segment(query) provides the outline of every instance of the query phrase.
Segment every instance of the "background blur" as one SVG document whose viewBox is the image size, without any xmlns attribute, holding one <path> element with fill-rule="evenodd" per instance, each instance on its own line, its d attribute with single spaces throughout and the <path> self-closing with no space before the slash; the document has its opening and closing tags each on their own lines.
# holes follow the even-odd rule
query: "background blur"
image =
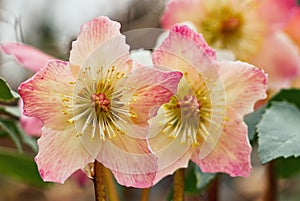
<svg viewBox="0 0 300 201">
<path fill-rule="evenodd" d="M 122 32 L 142 28 L 152 28 L 159 27 L 159 18 L 164 8 L 165 0 L 87 0 L 83 1 L 75 0 L 0 0 L 0 43 L 12 41 L 16 41 L 31 45 L 38 48 L 47 53 L 62 59 L 67 59 L 69 55 L 70 45 L 77 35 L 82 24 L 95 17 L 101 15 L 106 15 L 111 19 L 122 23 Z M 80 186 L 73 180 L 68 180 L 64 185 L 56 184 L 52 184 L 45 188 L 39 188 L 30 186 L 18 181 L 0 174 L 0 201 L 88 201 L 94 199 L 94 190 L 91 180 L 84 186 Z M 265 181 L 265 170 L 258 162 L 257 156 L 253 156 L 254 171 L 250 178 L 246 179 L 237 178 L 233 179 L 221 174 L 221 182 L 220 193 L 221 201 L 257 201 L 262 200 L 261 195 L 264 189 Z M 4 77 L 12 88 L 16 90 L 20 83 L 33 74 L 31 72 L 23 68 L 10 56 L 0 54 L 0 76 Z M 300 201 L 300 174 L 298 176 L 288 180 L 281 179 L 279 182 L 280 200 L 285 201 Z M 166 200 L 172 183 L 172 178 L 168 177 L 161 182 L 151 190 L 150 200 Z M 130 201 L 139 200 L 141 191 L 136 189 L 126 188 L 119 188 L 126 199 L 121 199 Z M 10 147 L 14 146 L 9 138 L 0 138 L 0 145 Z M 188 200 L 201 200 L 201 195 L 197 198 L 188 196 Z"/>
</svg>

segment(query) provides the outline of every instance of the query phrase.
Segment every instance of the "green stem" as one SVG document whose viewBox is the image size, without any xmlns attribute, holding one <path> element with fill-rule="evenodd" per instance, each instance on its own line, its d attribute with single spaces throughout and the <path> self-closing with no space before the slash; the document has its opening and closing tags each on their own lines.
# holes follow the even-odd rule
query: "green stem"
<svg viewBox="0 0 300 201">
<path fill-rule="evenodd" d="M 113 176 L 111 172 L 108 168 L 104 167 L 104 177 L 107 193 L 107 194 L 109 201 L 119 201 L 118 193 L 116 187 L 115 182 Z"/>
<path fill-rule="evenodd" d="M 184 201 L 184 169 L 182 168 L 180 169 L 179 169 L 175 171 L 174 180 L 174 188 L 173 201 Z"/>
<path fill-rule="evenodd" d="M 142 192 L 141 201 L 148 201 L 150 193 L 150 188 L 146 188 L 142 190 Z"/>
<path fill-rule="evenodd" d="M 95 195 L 96 201 L 106 201 L 105 183 L 104 178 L 104 168 L 105 168 L 102 164 L 97 161 L 95 161 L 94 164 L 94 179 L 93 179 L 95 191 Z"/>
</svg>

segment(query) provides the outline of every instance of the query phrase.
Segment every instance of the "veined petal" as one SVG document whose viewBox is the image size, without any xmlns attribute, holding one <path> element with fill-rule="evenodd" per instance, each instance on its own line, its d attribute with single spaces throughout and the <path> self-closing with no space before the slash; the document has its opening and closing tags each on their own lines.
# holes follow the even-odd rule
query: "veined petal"
<svg viewBox="0 0 300 201">
<path fill-rule="evenodd" d="M 149 151 L 147 143 L 145 139 L 133 138 L 125 134 L 126 135 L 117 135 L 114 137 L 109 139 L 102 143 L 102 148 L 97 156 L 97 160 L 113 171 L 114 174 L 118 182 L 123 185 L 137 187 L 148 187 L 152 185 L 157 170 L 156 161 L 156 157 Z"/>
<path fill-rule="evenodd" d="M 104 43 L 109 40 L 114 39 L 114 37 L 118 37 L 121 36 L 120 31 L 120 23 L 113 21 L 106 17 L 101 16 L 96 18 L 95 18 L 82 26 L 77 40 L 72 43 L 72 49 L 70 55 L 70 62 L 72 73 L 76 78 L 79 69 L 88 57 L 96 48 Z M 125 48 L 129 51 L 129 47 L 124 44 L 118 44 Z M 113 51 L 105 53 L 108 54 L 112 54 L 115 52 Z"/>
<path fill-rule="evenodd" d="M 82 169 L 89 163 L 94 161 L 94 159 L 86 150 L 82 145 L 80 140 L 76 137 L 75 133 L 76 133 L 75 127 L 72 126 L 62 131 L 55 130 L 45 127 L 42 130 L 42 136 L 38 141 L 39 149 L 39 153 L 35 158 L 40 174 L 44 181 L 49 181 L 62 183 L 73 173 L 78 169 Z"/>
<path fill-rule="evenodd" d="M 257 101 L 266 98 L 267 82 L 267 75 L 260 69 L 248 63 L 240 62 L 223 61 L 219 63 L 219 68 L 220 76 L 222 80 L 224 86 L 226 97 L 226 107 L 236 111 L 241 117 L 253 111 L 254 105 Z"/>
<path fill-rule="evenodd" d="M 161 21 L 162 27 L 166 29 L 170 29 L 173 25 L 181 22 L 186 21 L 196 22 L 201 20 L 203 14 L 203 8 L 202 1 L 200 0 L 172 0 L 167 3 L 167 4 L 164 12 L 161 18 Z"/>
<path fill-rule="evenodd" d="M 127 187 L 142 188 L 148 188 L 154 185 L 154 181 L 156 173 L 154 172 L 147 173 L 141 174 L 127 174 L 125 173 L 112 170 L 112 172 L 118 183 Z"/>
<path fill-rule="evenodd" d="M 250 157 L 251 151 L 251 147 L 248 141 L 247 127 L 240 116 L 235 114 L 235 112 L 227 110 L 227 114 L 229 118 L 229 121 L 225 123 L 222 134 L 217 144 L 212 151 L 207 157 L 203 159 L 199 159 L 199 151 L 197 148 L 193 154 L 192 159 L 196 164 L 198 164 L 203 172 L 211 172 L 209 173 L 223 172 L 228 174 L 231 176 L 241 176 L 245 177 L 249 176 L 251 169 Z"/>
<path fill-rule="evenodd" d="M 217 58 L 214 50 L 209 47 L 203 38 L 202 35 L 198 34 L 186 25 L 176 25 L 171 28 L 168 36 L 158 48 L 153 52 L 152 57 L 154 64 L 162 65 L 167 64 L 172 65 L 170 62 L 174 63 L 174 61 L 170 60 L 163 55 L 161 59 L 159 54 L 165 52 L 169 54 L 173 54 L 173 56 L 181 57 L 190 62 L 196 61 L 195 63 L 199 62 L 203 63 L 203 57 L 207 57 L 213 60 Z"/>
<path fill-rule="evenodd" d="M 167 103 L 174 94 L 176 94 L 178 84 L 183 74 L 179 72 L 163 72 L 159 70 L 148 67 L 140 67 L 128 75 L 128 82 L 126 86 L 131 88 L 128 92 L 132 95 L 129 106 L 134 115 L 132 117 L 132 121 L 136 124 L 143 126 L 147 126 L 148 125 L 147 121 L 152 117 L 156 115 L 158 109 L 162 104 Z"/>
<path fill-rule="evenodd" d="M 23 100 L 24 104 L 24 115 L 32 117 L 36 117 L 42 120 L 45 125 L 46 126 L 53 129 L 65 129 L 69 125 L 67 121 L 71 116 L 71 111 L 69 111 L 71 107 L 72 102 L 73 82 L 75 81 L 71 73 L 69 68 L 68 63 L 61 61 L 55 60 L 48 62 L 47 66 L 40 71 L 32 78 L 22 83 L 19 88 L 19 92 Z"/>
<path fill-rule="evenodd" d="M 48 62 L 49 60 L 53 59 L 53 57 L 42 52 L 30 46 L 18 43 L 5 43 L 0 45 L 0 50 L 1 50 L 7 54 L 13 55 L 22 65 L 32 71 L 36 72 L 43 68 Z"/>
<path fill-rule="evenodd" d="M 264 69 L 268 73 L 269 77 L 269 81 L 268 86 L 273 89 L 278 89 L 285 88 L 290 86 L 292 80 L 298 76 L 300 72 L 300 59 L 299 52 L 297 48 L 289 38 L 282 32 L 279 31 L 269 36 L 264 42 L 259 53 L 252 57 L 250 61 L 255 65 Z"/>
<path fill-rule="evenodd" d="M 288 21 L 297 5 L 297 1 L 295 0 L 255 0 L 258 6 L 258 12 L 262 19 L 268 23 L 267 27 L 266 28 L 271 30 L 272 31 L 283 28 Z"/>
</svg>

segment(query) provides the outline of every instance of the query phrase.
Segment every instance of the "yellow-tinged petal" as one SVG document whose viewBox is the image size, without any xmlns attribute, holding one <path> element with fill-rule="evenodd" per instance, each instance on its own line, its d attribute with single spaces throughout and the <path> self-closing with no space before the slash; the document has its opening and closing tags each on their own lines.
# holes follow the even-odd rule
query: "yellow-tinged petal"
<svg viewBox="0 0 300 201">
<path fill-rule="evenodd" d="M 42 120 L 45 125 L 50 128 L 60 130 L 64 129 L 70 125 L 67 121 L 72 115 L 72 94 L 74 86 L 73 84 L 74 80 L 67 62 L 56 60 L 52 60 L 40 71 L 33 77 L 20 85 L 19 92 L 23 100 L 24 104 L 24 114 L 28 116 L 37 117 Z"/>
</svg>

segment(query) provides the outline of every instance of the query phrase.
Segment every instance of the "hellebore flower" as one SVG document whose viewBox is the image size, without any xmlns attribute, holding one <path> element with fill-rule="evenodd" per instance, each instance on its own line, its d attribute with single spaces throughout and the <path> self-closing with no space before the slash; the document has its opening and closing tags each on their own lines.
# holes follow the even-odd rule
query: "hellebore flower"
<svg viewBox="0 0 300 201">
<path fill-rule="evenodd" d="M 120 24 L 105 17 L 98 17 L 83 25 L 77 39 L 72 45 L 69 62 L 57 60 L 50 60 L 47 65 L 30 79 L 20 85 L 19 91 L 24 103 L 24 115 L 36 117 L 43 121 L 42 136 L 38 141 L 39 152 L 35 159 L 40 173 L 44 180 L 63 183 L 73 172 L 96 160 L 111 169 L 118 182 L 123 185 L 143 188 L 151 186 L 157 169 L 156 158 L 147 147 L 146 137 L 149 119 L 155 115 L 161 104 L 168 102 L 171 96 L 176 92 L 178 83 L 182 76 L 181 72 L 165 72 L 136 64 L 129 58 L 129 47 L 125 42 L 125 37 L 119 32 Z"/>
<path fill-rule="evenodd" d="M 158 112 L 157 116 L 151 119 L 152 127 L 149 137 L 149 143 L 152 150 L 158 157 L 158 170 L 155 181 L 157 182 L 166 175 L 173 173 L 176 169 L 187 166 L 190 159 L 196 163 L 200 167 L 203 172 L 223 172 L 233 176 L 242 176 L 247 177 L 251 170 L 250 157 L 251 147 L 248 141 L 247 127 L 243 120 L 243 116 L 253 111 L 253 107 L 256 101 L 266 97 L 267 81 L 267 76 L 262 70 L 250 64 L 238 61 L 217 61 L 214 50 L 209 47 L 204 40 L 201 35 L 194 32 L 185 25 L 181 26 L 175 25 L 170 31 L 169 35 L 162 43 L 152 54 L 153 61 L 154 65 L 171 70 L 181 71 L 184 75 L 179 84 L 177 92 L 168 103 L 164 104 Z"/>
<path fill-rule="evenodd" d="M 269 74 L 269 80 L 268 84 L 271 90 L 275 91 L 281 88 L 285 88 L 290 86 L 291 80 L 298 76 L 300 72 L 300 59 L 297 49 L 291 40 L 284 34 L 282 30 L 296 7 L 296 0 L 250 0 L 246 1 L 230 0 L 171 0 L 166 6 L 166 8 L 161 18 L 161 23 L 163 28 L 169 29 L 173 24 L 187 21 L 196 27 L 197 32 L 203 34 L 204 38 L 210 46 L 218 50 L 228 50 L 232 51 L 237 59 L 251 63 L 260 68 L 262 68 Z"/>
</svg>

